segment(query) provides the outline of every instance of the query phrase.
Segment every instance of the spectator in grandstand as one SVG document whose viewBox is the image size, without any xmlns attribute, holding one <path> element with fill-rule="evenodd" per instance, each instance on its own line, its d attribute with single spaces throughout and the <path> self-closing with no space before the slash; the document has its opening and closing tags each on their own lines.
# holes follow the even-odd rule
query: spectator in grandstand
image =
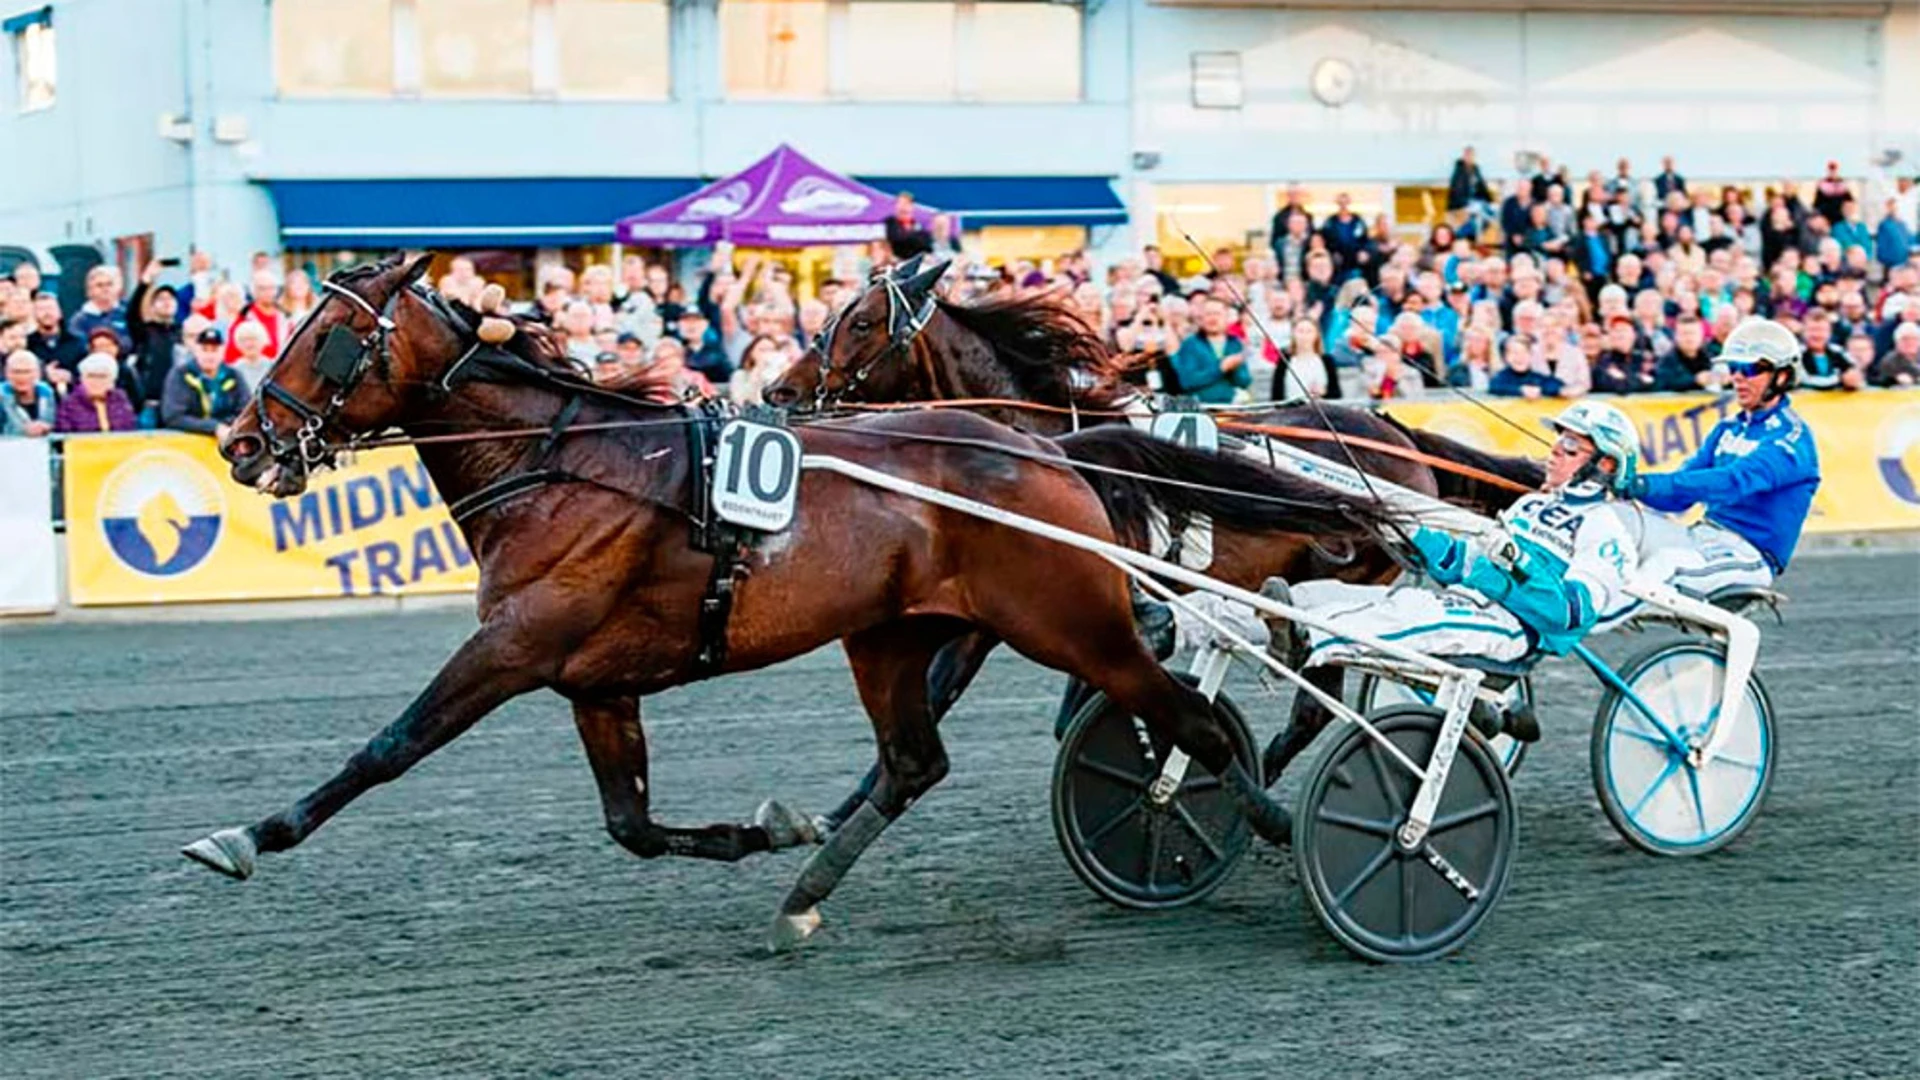
<svg viewBox="0 0 1920 1080">
<path fill-rule="evenodd" d="M 1662 171 L 1653 178 L 1655 197 L 1663 201 L 1676 192 L 1684 194 L 1688 191 L 1685 179 L 1675 168 L 1674 159 L 1670 156 L 1664 156 L 1662 160 Z M 1626 160 L 1622 159 L 1620 165 L 1624 175 L 1627 165 Z"/>
<path fill-rule="evenodd" d="M 743 353 L 740 367 L 732 373 L 728 386 L 728 396 L 738 405 L 763 404 L 765 389 L 778 381 L 788 368 L 789 360 L 782 342 L 772 335 L 760 334 L 752 338 Z"/>
<path fill-rule="evenodd" d="M 54 431 L 61 433 L 99 433 L 132 431 L 138 427 L 137 418 L 128 396 L 117 386 L 120 364 L 112 355 L 95 352 L 80 362 L 78 385 L 61 400 L 56 412 Z"/>
<path fill-rule="evenodd" d="M 675 400 L 702 400 L 716 396 L 713 387 L 706 377 L 686 366 L 687 349 L 682 342 L 672 336 L 663 336 L 654 346 L 649 367 L 649 377 L 666 388 L 669 396 Z"/>
<path fill-rule="evenodd" d="M 0 319 L 0 357 L 10 356 L 14 351 L 26 350 L 29 331 L 31 327 L 31 321 Z"/>
<path fill-rule="evenodd" d="M 287 274 L 279 305 L 281 311 L 286 317 L 286 329 L 290 330 L 297 325 L 318 306 L 319 299 L 310 276 L 304 269 L 295 269 Z M 456 257 L 454 264 L 465 263 L 470 273 L 472 268 L 472 262 L 462 257 Z M 478 286 L 470 293 L 461 293 L 461 299 L 477 298 Z M 485 282 L 476 276 L 474 280 L 483 288 Z"/>
<path fill-rule="evenodd" d="M 1275 369 L 1270 397 L 1274 401 L 1296 400 L 1308 396 L 1332 399 L 1341 398 L 1341 389 L 1333 360 L 1323 350 L 1318 324 L 1313 319 L 1299 318 L 1292 321 L 1290 341 Z"/>
<path fill-rule="evenodd" d="M 1849 375 L 1856 375 L 1843 349 L 1832 343 L 1833 316 L 1825 309 L 1816 307 L 1808 311 L 1801 325 L 1801 338 L 1804 346 L 1799 386 L 1809 390 L 1823 390 L 1843 388 L 1858 389 L 1858 385 L 1847 387 L 1845 383 Z"/>
<path fill-rule="evenodd" d="M 1591 387 L 1594 393 L 1628 394 L 1652 391 L 1656 385 L 1656 363 L 1650 352 L 1640 345 L 1632 320 L 1627 315 L 1617 315 L 1610 320 L 1605 331 L 1603 346 L 1592 366 Z"/>
<path fill-rule="evenodd" d="M 732 369 L 719 331 L 711 325 L 706 315 L 698 307 L 689 307 L 681 313 L 677 326 L 677 336 L 684 348 L 686 366 L 710 383 L 724 383 L 731 377 Z"/>
<path fill-rule="evenodd" d="M 1390 333 L 1369 337 L 1367 352 L 1360 364 L 1363 381 L 1370 399 L 1376 401 L 1414 398 L 1420 396 L 1422 388 L 1420 376 L 1407 363 L 1403 354 L 1403 343 L 1394 335 Z"/>
<path fill-rule="evenodd" d="M 1172 356 L 1171 365 L 1179 383 L 1179 392 L 1205 403 L 1224 404 L 1233 402 L 1238 391 L 1251 386 L 1251 375 L 1246 365 L 1246 355 L 1242 342 L 1228 335 L 1229 312 L 1226 304 L 1214 297 L 1201 301 L 1198 332 L 1186 337 Z"/>
<path fill-rule="evenodd" d="M 162 403 L 162 424 L 166 428 L 212 435 L 224 440 L 230 423 L 249 400 L 247 388 L 240 375 L 224 362 L 227 339 L 218 327 L 209 326 L 195 337 L 191 362 L 174 368 L 168 379 Z"/>
<path fill-rule="evenodd" d="M 1813 213 L 1831 223 L 1840 220 L 1844 203 L 1853 197 L 1850 184 L 1841 176 L 1839 162 L 1830 160 L 1826 164 L 1826 174 L 1816 183 L 1812 209 Z"/>
<path fill-rule="evenodd" d="M 894 212 L 886 219 L 885 230 L 887 248 L 895 261 L 903 261 L 916 255 L 930 253 L 934 247 L 931 232 L 920 225 L 916 217 L 914 198 L 910 191 L 901 191 L 896 196 Z"/>
<path fill-rule="evenodd" d="M 5 364 L 6 387 L 3 402 L 4 410 L 0 412 L 0 435 L 23 437 L 44 437 L 53 430 L 57 415 L 58 403 L 53 388 L 41 378 L 41 362 L 36 355 L 26 349 L 16 349 L 6 355 Z"/>
<path fill-rule="evenodd" d="M 161 268 L 157 262 L 149 262 L 128 302 L 130 347 L 120 372 L 120 386 L 135 405 L 143 428 L 158 426 L 159 408 L 167 377 L 176 361 L 176 352 L 180 342 L 177 293 L 171 286 L 154 284 Z"/>
<path fill-rule="evenodd" d="M 1453 166 L 1448 186 L 1447 209 L 1461 224 L 1461 233 L 1471 238 L 1477 237 L 1491 213 L 1494 196 L 1476 160 L 1474 148 L 1467 145 Z"/>
<path fill-rule="evenodd" d="M 1873 385 L 1890 388 L 1908 388 L 1920 383 L 1920 323 L 1903 320 L 1893 334 L 1893 348 L 1880 357 L 1871 371 L 1870 380 Z"/>
<path fill-rule="evenodd" d="M 1560 386 L 1557 379 L 1536 369 L 1534 358 L 1535 342 L 1523 334 L 1516 333 L 1508 337 L 1502 347 L 1503 365 L 1489 377 L 1487 392 L 1495 396 L 1535 399 L 1560 396 Z"/>
<path fill-rule="evenodd" d="M 109 265 L 100 265 L 88 271 L 85 280 L 86 299 L 81 308 L 68 322 L 68 328 L 77 338 L 86 339 L 96 327 L 107 326 L 123 339 L 127 336 L 126 308 L 123 302 L 124 282 L 119 269 Z"/>
<path fill-rule="evenodd" d="M 15 265 L 9 276 L 9 280 L 24 294 L 30 298 L 40 291 L 42 283 L 42 276 L 36 264 L 23 260 Z"/>
<path fill-rule="evenodd" d="M 1882 218 L 1875 231 L 1872 249 L 1877 260 L 1884 266 L 1891 267 L 1906 262 L 1910 257 L 1915 245 L 1915 234 L 1912 226 L 1906 221 L 1897 198 L 1887 198 L 1884 203 Z"/>
<path fill-rule="evenodd" d="M 251 278 L 252 290 L 250 298 L 226 324 L 228 339 L 227 363 L 233 364 L 241 358 L 240 347 L 242 336 L 237 330 L 245 322 L 257 322 L 266 333 L 266 343 L 261 355 L 269 361 L 277 357 L 280 345 L 286 338 L 287 319 L 278 306 L 281 289 L 281 280 L 277 272 L 269 266 L 254 270 Z"/>
<path fill-rule="evenodd" d="M 1351 196 L 1344 191 L 1336 195 L 1336 212 L 1321 226 L 1320 235 L 1334 260 L 1336 277 L 1342 281 L 1371 272 L 1374 258 L 1366 222 L 1351 210 Z"/>
<path fill-rule="evenodd" d="M 45 364 L 45 376 L 58 392 L 64 393 L 77 373 L 78 363 L 88 354 L 85 337 L 74 332 L 65 323 L 58 298 L 52 292 L 42 291 L 35 295 L 33 302 L 34 327 L 27 340 L 27 347 Z"/>
<path fill-rule="evenodd" d="M 265 354 L 270 342 L 266 328 L 255 320 L 247 319 L 236 324 L 232 330 L 229 352 L 232 356 L 227 365 L 241 376 L 249 396 L 257 392 L 259 385 L 275 362 Z"/>
</svg>

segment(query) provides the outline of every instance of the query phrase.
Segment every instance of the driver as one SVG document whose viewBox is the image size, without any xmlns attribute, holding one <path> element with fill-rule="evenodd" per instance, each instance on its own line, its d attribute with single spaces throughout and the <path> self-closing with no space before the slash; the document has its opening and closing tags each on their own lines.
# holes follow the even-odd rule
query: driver
<svg viewBox="0 0 1920 1080">
<path fill-rule="evenodd" d="M 1542 491 L 1524 496 L 1499 516 L 1502 529 L 1466 541 L 1432 528 L 1421 528 L 1410 538 L 1439 589 L 1313 581 L 1290 590 L 1281 578 L 1269 579 L 1262 594 L 1308 610 L 1339 625 L 1431 655 L 1513 662 L 1540 650 L 1564 655 L 1598 624 L 1600 615 L 1628 601 L 1624 588 L 1638 563 L 1638 548 L 1613 499 L 1636 475 L 1638 437 L 1629 419 L 1611 404 L 1587 401 L 1570 407 L 1546 423 L 1556 432 Z M 1296 668 L 1343 663 L 1369 651 L 1344 635 L 1269 620 L 1276 658 Z M 1515 707 L 1505 718 L 1507 732 L 1524 741 L 1538 739 L 1539 729 L 1531 714 Z"/>
<path fill-rule="evenodd" d="M 1815 444 L 1808 427 L 1792 409 L 1788 396 L 1800 370 L 1801 345 L 1787 328 L 1766 318 L 1748 317 L 1730 333 L 1718 361 L 1729 371 L 1739 412 L 1718 422 L 1695 452 L 1677 471 L 1633 477 L 1626 490 L 1629 495 L 1653 509 L 1677 513 L 1704 503 L 1705 518 L 1687 530 L 1685 541 L 1658 545 L 1649 554 L 1644 571 L 1651 578 L 1702 596 L 1729 585 L 1770 586 L 1775 576 L 1784 571 L 1794 551 L 1821 478 Z"/>
</svg>

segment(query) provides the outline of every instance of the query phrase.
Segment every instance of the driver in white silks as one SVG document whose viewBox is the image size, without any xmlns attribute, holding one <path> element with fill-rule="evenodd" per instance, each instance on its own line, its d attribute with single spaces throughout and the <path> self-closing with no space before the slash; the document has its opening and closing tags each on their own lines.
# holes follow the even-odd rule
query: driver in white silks
<svg viewBox="0 0 1920 1080">
<path fill-rule="evenodd" d="M 1523 496 L 1499 516 L 1499 528 L 1467 540 L 1427 527 L 1410 537 L 1437 589 L 1315 581 L 1289 587 L 1281 578 L 1270 579 L 1262 594 L 1313 612 L 1349 633 L 1359 632 L 1438 657 L 1518 661 L 1540 650 L 1563 656 L 1596 626 L 1602 614 L 1630 603 L 1624 588 L 1637 571 L 1639 552 L 1617 493 L 1633 481 L 1638 458 L 1638 437 L 1629 419 L 1611 404 L 1581 401 L 1547 422 L 1556 431 L 1542 491 Z M 1271 620 L 1275 657 L 1296 668 L 1341 664 L 1368 652 L 1345 634 Z M 1537 721 L 1517 707 L 1503 718 L 1475 716 L 1485 726 L 1499 725 L 1524 742 L 1539 738 Z"/>
</svg>

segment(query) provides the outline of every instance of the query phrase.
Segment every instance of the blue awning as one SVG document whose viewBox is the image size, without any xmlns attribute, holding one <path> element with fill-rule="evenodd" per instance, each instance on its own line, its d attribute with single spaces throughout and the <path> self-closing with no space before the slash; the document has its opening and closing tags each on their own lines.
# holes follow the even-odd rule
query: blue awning
<svg viewBox="0 0 1920 1080">
<path fill-rule="evenodd" d="M 507 179 L 460 179 L 264 180 L 277 209 L 282 243 L 289 249 L 491 248 L 581 245 L 613 242 L 615 220 L 675 199 L 699 186 L 697 180 L 676 178 L 515 178 Z"/>
<path fill-rule="evenodd" d="M 52 26 L 52 6 L 48 4 L 35 9 L 9 17 L 0 22 L 0 33 L 9 36 L 23 33 L 29 28 L 35 26 Z"/>
<path fill-rule="evenodd" d="M 917 202 L 960 216 L 963 229 L 994 225 L 1033 225 L 1056 224 L 1101 225 L 1123 224 L 1128 220 L 1127 210 L 1106 176 L 954 177 L 859 176 L 862 182 L 888 192 L 911 191 Z"/>
</svg>

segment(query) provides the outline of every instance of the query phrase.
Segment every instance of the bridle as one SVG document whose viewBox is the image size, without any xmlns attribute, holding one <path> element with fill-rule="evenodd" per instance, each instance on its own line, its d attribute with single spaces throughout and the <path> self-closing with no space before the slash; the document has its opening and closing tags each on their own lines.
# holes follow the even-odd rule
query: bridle
<svg viewBox="0 0 1920 1080">
<path fill-rule="evenodd" d="M 895 269 L 876 270 L 861 293 L 831 316 L 816 338 L 813 349 L 820 356 L 814 397 L 814 410 L 823 410 L 859 388 L 881 363 L 908 355 L 915 340 L 931 319 L 936 309 L 936 299 L 931 292 L 917 309 L 911 306 Z M 888 305 L 889 344 L 848 375 L 839 391 L 828 391 L 828 381 L 832 371 L 832 347 L 841 323 L 847 313 L 860 305 L 876 286 L 885 288 Z M 900 266 L 917 266 L 917 261 Z"/>
<path fill-rule="evenodd" d="M 284 469 L 296 467 L 307 472 L 334 464 L 339 448 L 324 437 L 368 373 L 377 366 L 383 375 L 390 369 L 389 339 L 396 326 L 391 315 L 407 286 L 395 287 L 382 309 L 375 309 L 365 298 L 331 279 L 322 282 L 323 295 L 320 303 L 282 349 L 283 357 L 306 329 L 316 324 L 325 305 L 338 296 L 374 318 L 374 330 L 359 336 L 342 323 L 331 326 L 316 351 L 313 369 L 324 385 L 332 388 L 326 404 L 318 409 L 280 385 L 271 370 L 263 380 L 253 402 L 259 433 L 271 458 Z M 282 437 L 272 422 L 263 402 L 267 397 L 294 413 L 302 422 L 290 440 Z"/>
</svg>

